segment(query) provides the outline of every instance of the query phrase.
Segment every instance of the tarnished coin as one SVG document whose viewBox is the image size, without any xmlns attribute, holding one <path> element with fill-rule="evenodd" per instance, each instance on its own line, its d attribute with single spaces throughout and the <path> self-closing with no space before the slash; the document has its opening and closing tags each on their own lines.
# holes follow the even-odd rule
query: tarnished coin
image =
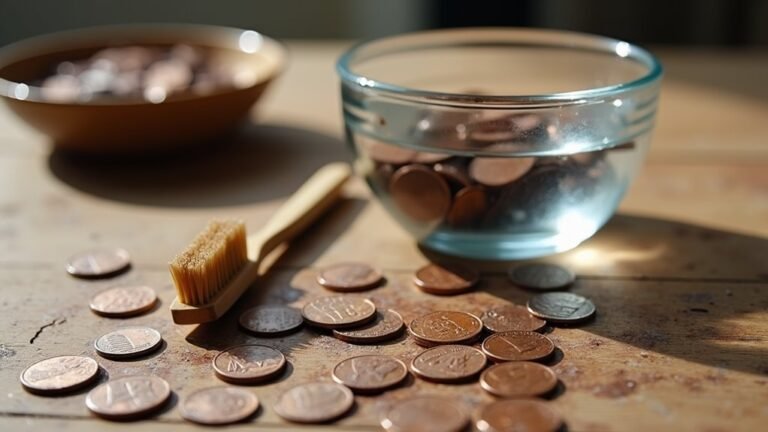
<svg viewBox="0 0 768 432">
<path fill-rule="evenodd" d="M 474 377 L 482 371 L 486 364 L 486 356 L 479 349 L 464 345 L 441 345 L 427 350 L 414 357 L 411 363 L 411 370 L 420 377 L 427 380 L 446 383 L 464 381 Z"/>
<path fill-rule="evenodd" d="M 493 334 L 484 340 L 481 347 L 484 353 L 494 361 L 520 361 L 539 360 L 547 357 L 553 353 L 555 347 L 553 342 L 547 337 L 539 333 L 527 331 L 507 331 Z"/>
<path fill-rule="evenodd" d="M 588 299 L 582 296 L 568 292 L 554 292 L 536 295 L 527 302 L 527 307 L 531 314 L 538 317 L 553 323 L 570 324 L 582 322 L 591 318 L 596 312 L 595 305 Z"/>
<path fill-rule="evenodd" d="M 575 279 L 575 275 L 569 270 L 559 266 L 550 264 L 535 263 L 517 266 L 509 271 L 509 277 L 514 284 L 522 287 L 539 290 L 555 290 L 564 288 L 572 284 Z"/>
<path fill-rule="evenodd" d="M 86 398 L 86 405 L 89 410 L 101 417 L 113 420 L 129 420 L 142 418 L 162 408 L 171 395 L 170 387 L 166 381 L 156 376 L 130 376 L 111 380 L 98 386 L 89 392 Z"/>
<path fill-rule="evenodd" d="M 94 346 L 98 354 L 104 357 L 117 360 L 139 357 L 150 353 L 160 348 L 162 344 L 162 338 L 159 332 L 151 328 L 145 327 L 129 327 L 119 329 L 102 336 L 95 341 Z"/>
<path fill-rule="evenodd" d="M 302 423 L 323 423 L 340 417 L 351 409 L 354 403 L 354 396 L 348 388 L 340 384 L 329 382 L 317 382 L 304 384 L 294 387 L 280 395 L 274 407 L 275 412 L 281 417 L 290 421 Z"/>
<path fill-rule="evenodd" d="M 351 327 L 365 323 L 374 318 L 375 318 L 376 309 L 374 304 L 371 300 L 363 298 L 347 296 L 327 296 L 314 299 L 302 308 L 302 315 L 307 322 L 315 326 L 334 329 L 339 328 Z"/>
<path fill-rule="evenodd" d="M 390 309 L 382 313 L 377 312 L 376 317 L 372 323 L 351 329 L 341 329 L 333 330 L 333 335 L 338 339 L 355 344 L 369 344 L 378 343 L 395 338 L 402 334 L 405 326 L 401 316 L 395 311 Z"/>
<path fill-rule="evenodd" d="M 318 274 L 317 279 L 319 284 L 331 290 L 344 292 L 364 290 L 378 286 L 383 278 L 381 273 L 367 264 L 354 262 L 338 264 L 324 269 Z"/>
<path fill-rule="evenodd" d="M 118 248 L 113 249 L 95 249 L 82 252 L 69 258 L 66 269 L 69 274 L 79 277 L 88 278 L 104 277 L 113 275 L 127 268 L 130 264 L 130 256 L 126 250 Z"/>
<path fill-rule="evenodd" d="M 251 392 L 242 388 L 230 387 L 212 387 L 196 391 L 185 398 L 179 407 L 181 415 L 184 419 L 196 423 L 207 425 L 221 425 L 239 422 L 253 415 L 259 407 L 259 399 Z"/>
<path fill-rule="evenodd" d="M 221 352 L 214 357 L 212 364 L 215 373 L 218 378 L 224 381 L 236 384 L 252 384 L 264 382 L 279 375 L 286 366 L 285 356 L 278 350 L 267 346 L 255 344 L 248 344 L 231 347 Z"/>
<path fill-rule="evenodd" d="M 301 314 L 298 310 L 284 306 L 258 306 L 249 309 L 242 313 L 239 318 L 239 325 L 245 330 L 260 336 L 279 336 L 297 330 L 303 323 L 303 318 Z"/>
<path fill-rule="evenodd" d="M 431 222 L 441 220 L 450 208 L 452 199 L 450 188 L 444 178 L 425 166 L 412 164 L 401 167 L 393 175 L 390 181 L 389 190 L 393 200 L 402 213 L 419 222 Z"/>
<path fill-rule="evenodd" d="M 474 270 L 463 266 L 453 265 L 447 266 L 435 264 L 429 264 L 419 269 L 415 274 L 414 282 L 420 289 L 428 293 L 440 295 L 446 295 L 457 294 L 468 291 L 479 281 L 479 274 Z"/>
<path fill-rule="evenodd" d="M 446 216 L 446 220 L 450 225 L 457 226 L 465 226 L 471 224 L 484 215 L 488 206 L 488 200 L 486 191 L 483 187 L 477 186 L 467 186 L 457 192 L 454 197 L 452 206 Z"/>
<path fill-rule="evenodd" d="M 94 359 L 82 356 L 72 356 L 66 355 L 42 360 L 26 368 L 20 375 L 21 384 L 29 392 L 42 395 L 52 395 L 70 392 L 86 386 L 98 378 L 99 370 L 99 365 Z"/>
<path fill-rule="evenodd" d="M 523 362 L 509 362 L 497 364 L 484 371 L 480 377 L 480 384 L 483 389 L 496 396 L 504 398 L 523 398 L 540 396 L 550 392 L 557 386 L 557 375 L 548 367 L 537 363 L 521 361 Z"/>
<path fill-rule="evenodd" d="M 400 401 L 388 410 L 381 421 L 382 428 L 389 432 L 431 432 L 435 431 L 446 432 L 459 432 L 464 430 L 469 422 L 469 418 L 462 406 L 452 399 L 437 397 L 417 397 Z"/>
<path fill-rule="evenodd" d="M 109 289 L 98 294 L 91 299 L 90 308 L 96 314 L 108 317 L 128 317 L 142 314 L 152 309 L 158 300 L 155 291 L 151 287 L 145 286 L 129 286 Z"/>
<path fill-rule="evenodd" d="M 413 320 L 409 326 L 409 331 L 417 343 L 424 346 L 430 346 L 442 344 L 466 343 L 472 341 L 475 337 L 479 335 L 482 329 L 482 321 L 474 315 L 468 313 L 455 311 L 435 311 Z"/>
<path fill-rule="evenodd" d="M 481 432 L 500 432 L 515 431 L 538 432 L 554 432 L 559 430 L 563 424 L 562 417 L 547 403 L 539 400 L 527 399 L 518 399 L 516 400 L 503 400 L 494 402 L 481 409 L 476 424 L 477 429 Z"/>
<path fill-rule="evenodd" d="M 383 355 L 363 355 L 346 359 L 338 363 L 333 369 L 332 376 L 335 381 L 348 387 L 357 393 L 377 393 L 391 388 L 398 385 L 406 378 L 408 373 L 406 365 L 401 361 L 391 356 Z"/>
<path fill-rule="evenodd" d="M 546 326 L 546 321 L 531 315 L 527 308 L 516 305 L 505 305 L 488 310 L 484 313 L 481 318 L 486 329 L 493 333 L 509 331 L 537 331 Z"/>
<path fill-rule="evenodd" d="M 523 158 L 501 157 L 497 158 L 483 157 L 473 159 L 469 166 L 469 174 L 472 179 L 481 184 L 491 187 L 500 187 L 511 183 L 517 180 L 527 173 L 534 166 L 535 158 Z"/>
</svg>

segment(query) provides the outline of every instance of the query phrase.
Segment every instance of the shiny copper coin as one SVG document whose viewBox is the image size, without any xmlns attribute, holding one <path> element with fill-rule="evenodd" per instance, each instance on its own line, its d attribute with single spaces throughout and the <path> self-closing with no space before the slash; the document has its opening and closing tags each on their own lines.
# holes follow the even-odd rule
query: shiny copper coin
<svg viewBox="0 0 768 432">
<path fill-rule="evenodd" d="M 481 318 L 486 329 L 491 332 L 522 331 L 537 331 L 546 326 L 546 321 L 531 315 L 527 308 L 516 305 L 506 305 L 491 309 L 485 312 Z"/>
<path fill-rule="evenodd" d="M 168 383 L 164 380 L 155 376 L 130 376 L 111 380 L 98 386 L 89 392 L 86 398 L 86 405 L 89 410 L 101 417 L 114 420 L 129 420 L 142 418 L 162 408 L 170 397 L 171 393 Z"/>
<path fill-rule="evenodd" d="M 327 296 L 314 299 L 302 308 L 302 315 L 307 322 L 315 326 L 334 329 L 339 328 L 351 327 L 365 323 L 375 318 L 376 308 L 372 301 L 368 299 L 348 296 Z"/>
<path fill-rule="evenodd" d="M 52 395 L 70 392 L 86 386 L 97 379 L 99 372 L 99 365 L 94 359 L 82 356 L 71 356 L 67 355 L 45 359 L 26 368 L 20 375 L 21 384 L 29 392 L 42 395 Z"/>
<path fill-rule="evenodd" d="M 464 381 L 474 377 L 482 371 L 486 364 L 486 356 L 479 349 L 464 345 L 441 345 L 427 350 L 414 357 L 411 363 L 411 370 L 420 377 L 427 380 L 446 383 Z"/>
<path fill-rule="evenodd" d="M 393 339 L 401 335 L 405 327 L 402 317 L 396 312 L 390 309 L 382 313 L 377 312 L 376 317 L 372 323 L 350 329 L 341 329 L 333 330 L 333 335 L 338 339 L 355 344 L 374 344 Z"/>
<path fill-rule="evenodd" d="M 530 313 L 549 322 L 564 324 L 572 324 L 582 322 L 588 320 L 595 314 L 596 310 L 595 305 L 588 299 L 582 296 L 568 292 L 553 292 L 536 295 L 527 302 L 527 307 Z"/>
<path fill-rule="evenodd" d="M 360 291 L 375 287 L 380 284 L 383 278 L 381 273 L 367 264 L 362 263 L 350 262 L 335 265 L 324 269 L 318 274 L 317 279 L 319 284 L 329 289 L 336 291 Z"/>
<path fill-rule="evenodd" d="M 359 393 L 377 393 L 389 389 L 398 385 L 406 378 L 408 373 L 406 365 L 401 361 L 391 356 L 383 355 L 363 355 L 346 359 L 337 364 L 333 369 L 332 376 L 335 381 Z"/>
<path fill-rule="evenodd" d="M 428 293 L 440 295 L 450 295 L 465 292 L 472 288 L 479 281 L 479 274 L 474 270 L 463 266 L 455 265 L 446 266 L 448 265 L 429 264 L 419 269 L 415 274 L 414 282 L 420 289 Z"/>
<path fill-rule="evenodd" d="M 468 313 L 455 311 L 435 311 L 413 320 L 409 326 L 409 331 L 419 345 L 429 346 L 441 344 L 449 344 L 470 342 L 482 331 L 482 321 L 474 315 Z"/>
<path fill-rule="evenodd" d="M 316 382 L 304 384 L 294 387 L 280 395 L 274 407 L 275 412 L 281 417 L 290 421 L 302 423 L 320 423 L 330 421 L 342 416 L 350 410 L 354 403 L 354 396 L 348 388 L 340 384 L 329 382 Z"/>
<path fill-rule="evenodd" d="M 527 288 L 539 290 L 555 290 L 564 288 L 572 284 L 575 279 L 575 275 L 569 270 L 557 265 L 538 263 L 517 266 L 509 271 L 509 277 L 514 284 Z"/>
<path fill-rule="evenodd" d="M 502 432 L 515 431 L 538 432 L 554 432 L 560 429 L 563 424 L 562 417 L 547 403 L 539 400 L 523 399 L 503 400 L 494 402 L 481 409 L 476 425 L 477 429 L 481 432 Z"/>
<path fill-rule="evenodd" d="M 535 158 L 521 158 L 503 157 L 493 158 L 487 157 L 473 159 L 469 166 L 469 171 L 470 177 L 479 183 L 491 187 L 500 187 L 511 183 L 517 180 L 527 173 L 534 166 Z"/>
<path fill-rule="evenodd" d="M 419 165 L 406 165 L 395 172 L 390 181 L 389 190 L 393 200 L 402 213 L 417 221 L 424 222 L 432 222 L 442 219 L 450 208 L 452 198 L 450 189 L 445 181 L 441 176 L 425 166 Z"/>
<path fill-rule="evenodd" d="M 303 318 L 301 314 L 298 310 L 284 306 L 259 306 L 248 309 L 239 316 L 239 325 L 245 330 L 251 333 L 261 336 L 279 336 L 297 330 L 303 323 Z"/>
<path fill-rule="evenodd" d="M 387 411 L 381 422 L 382 427 L 389 432 L 459 432 L 465 430 L 470 419 L 462 406 L 454 400 L 440 397 L 417 397 L 399 401 Z"/>
<path fill-rule="evenodd" d="M 79 277 L 88 278 L 104 277 L 113 275 L 120 272 L 125 269 L 130 265 L 130 256 L 126 250 L 118 248 L 113 249 L 95 249 L 82 252 L 69 258 L 66 269 L 69 274 Z"/>
<path fill-rule="evenodd" d="M 508 331 L 493 334 L 484 340 L 481 347 L 484 353 L 490 358 L 496 361 L 518 361 L 539 360 L 547 357 L 553 353 L 555 347 L 553 342 L 547 337 L 539 333 L 527 331 Z"/>
<path fill-rule="evenodd" d="M 521 361 L 523 362 L 509 362 L 497 364 L 485 370 L 480 377 L 480 384 L 483 389 L 496 396 L 504 398 L 523 398 L 540 396 L 550 392 L 557 386 L 557 375 L 548 367 L 537 363 Z"/>
<path fill-rule="evenodd" d="M 109 289 L 98 294 L 91 299 L 90 308 L 96 314 L 107 317 L 128 317 L 142 314 L 152 309 L 158 300 L 155 291 L 151 287 L 145 286 L 129 286 Z"/>
<path fill-rule="evenodd" d="M 446 216 L 446 220 L 450 225 L 457 226 L 465 226 L 471 224 L 476 221 L 485 214 L 488 206 L 488 200 L 486 192 L 484 188 L 479 186 L 468 186 L 458 191 L 454 197 L 452 205 Z"/>
<path fill-rule="evenodd" d="M 394 164 L 398 165 L 410 162 L 417 153 L 413 150 L 408 149 L 395 145 L 386 143 L 362 136 L 358 136 L 357 139 L 360 145 L 370 158 L 377 162 Z"/>
<path fill-rule="evenodd" d="M 219 425 L 230 424 L 242 421 L 253 415 L 259 407 L 259 399 L 251 392 L 242 388 L 230 387 L 212 387 L 196 391 L 185 398 L 179 408 L 182 418 L 195 423 L 207 425 Z"/>
<path fill-rule="evenodd" d="M 283 371 L 286 365 L 286 359 L 280 351 L 267 346 L 255 344 L 233 346 L 221 352 L 214 357 L 212 364 L 216 376 L 221 380 L 235 384 L 252 384 L 264 382 L 277 376 Z"/>
<path fill-rule="evenodd" d="M 95 341 L 94 346 L 98 354 L 103 357 L 117 360 L 134 358 L 146 355 L 158 349 L 162 346 L 162 338 L 159 332 L 151 328 L 145 327 L 129 327 L 119 329 L 101 336 Z"/>
</svg>

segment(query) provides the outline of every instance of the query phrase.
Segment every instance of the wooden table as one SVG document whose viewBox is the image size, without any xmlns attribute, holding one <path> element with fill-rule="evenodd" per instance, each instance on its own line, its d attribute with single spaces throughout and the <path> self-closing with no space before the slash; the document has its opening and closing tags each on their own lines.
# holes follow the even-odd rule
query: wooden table
<svg viewBox="0 0 768 432">
<path fill-rule="evenodd" d="M 253 422 L 269 430 L 376 430 L 381 411 L 394 401 L 416 394 L 454 395 L 471 410 L 491 400 L 477 384 L 439 385 L 416 380 L 381 397 L 358 397 L 354 414 L 334 424 L 312 428 L 285 424 L 271 409 L 278 393 L 300 382 L 330 379 L 330 368 L 348 355 L 372 352 L 389 353 L 407 360 L 421 349 L 405 338 L 382 346 L 357 347 L 308 330 L 276 340 L 257 339 L 237 331 L 236 316 L 247 306 L 261 302 L 299 305 L 324 292 L 314 282 L 316 267 L 351 259 L 370 262 L 383 269 L 389 282 L 369 295 L 379 306 L 398 309 L 407 321 L 433 308 L 453 308 L 476 313 L 505 300 L 523 303 L 529 294 L 510 285 L 503 276 L 504 264 L 477 263 L 485 271 L 482 286 L 474 293 L 442 299 L 418 292 L 410 283 L 411 273 L 428 260 L 373 199 L 359 180 L 349 185 L 344 202 L 276 261 L 270 275 L 250 291 L 233 312 L 217 323 L 197 327 L 172 325 L 167 308 L 174 294 L 165 265 L 213 215 L 240 216 L 254 229 L 316 168 L 327 161 L 349 158 L 341 139 L 340 109 L 333 63 L 345 43 L 291 43 L 292 65 L 258 108 L 258 122 L 241 138 L 214 151 L 197 151 L 153 162 L 93 162 L 51 152 L 44 138 L 26 129 L 5 110 L 0 111 L 0 306 L 0 430 L 111 430 L 125 426 L 92 418 L 84 406 L 85 392 L 58 398 L 36 397 L 23 391 L 17 379 L 22 368 L 42 358 L 65 354 L 83 354 L 96 358 L 110 377 L 151 372 L 169 380 L 177 398 L 158 417 L 130 425 L 137 430 L 166 431 L 191 429 L 174 408 L 178 399 L 199 388 L 219 384 L 210 367 L 211 357 L 224 346 L 256 340 L 280 347 L 292 363 L 288 373 L 277 382 L 252 388 L 264 405 Z M 658 430 L 762 430 L 768 422 L 768 87 L 768 54 L 659 50 L 667 68 L 655 141 L 647 164 L 622 205 L 621 212 L 591 240 L 575 250 L 549 259 L 574 269 L 580 277 L 572 291 L 592 297 L 600 312 L 595 322 L 573 329 L 556 328 L 550 335 L 560 350 L 552 364 L 563 385 L 551 403 L 563 413 L 571 431 Z M 159 353 L 141 361 L 118 362 L 97 358 L 92 347 L 94 338 L 118 326 L 149 325 L 161 331 L 168 345 Z M 151 284 L 163 303 L 149 315 L 125 320 L 102 319 L 88 311 L 88 299 L 102 288 L 131 283 Z M 134 266 L 127 274 L 103 281 L 83 281 L 68 276 L 62 267 L 67 256 L 80 250 L 100 245 L 125 247 L 133 254 Z M 248 423 L 231 430 L 253 430 Z"/>
</svg>

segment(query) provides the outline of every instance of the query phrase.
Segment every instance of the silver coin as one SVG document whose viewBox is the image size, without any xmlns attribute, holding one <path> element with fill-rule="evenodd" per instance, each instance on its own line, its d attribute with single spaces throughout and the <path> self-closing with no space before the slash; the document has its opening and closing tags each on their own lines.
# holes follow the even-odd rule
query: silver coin
<svg viewBox="0 0 768 432">
<path fill-rule="evenodd" d="M 281 306 L 258 306 L 247 310 L 240 316 L 239 321 L 240 326 L 247 331 L 260 336 L 277 336 L 286 334 L 296 330 L 303 324 L 303 318 L 300 312 L 292 308 Z"/>
<path fill-rule="evenodd" d="M 527 288 L 539 290 L 555 290 L 564 288 L 572 284 L 575 279 L 575 275 L 568 269 L 556 265 L 548 264 L 537 263 L 518 266 L 509 271 L 509 277 L 514 284 Z"/>
<path fill-rule="evenodd" d="M 128 328 L 123 328 L 106 334 L 98 338 L 94 344 L 97 353 L 103 357 L 117 360 L 133 358 L 143 356 L 156 350 L 161 346 L 162 338 L 159 332 L 153 329 L 145 327 L 132 327 Z"/>
<path fill-rule="evenodd" d="M 582 296 L 568 292 L 554 292 L 536 295 L 528 301 L 527 306 L 530 313 L 549 322 L 554 323 L 568 324 L 582 322 L 587 320 L 595 314 L 596 310 L 595 306 L 592 301 Z"/>
</svg>

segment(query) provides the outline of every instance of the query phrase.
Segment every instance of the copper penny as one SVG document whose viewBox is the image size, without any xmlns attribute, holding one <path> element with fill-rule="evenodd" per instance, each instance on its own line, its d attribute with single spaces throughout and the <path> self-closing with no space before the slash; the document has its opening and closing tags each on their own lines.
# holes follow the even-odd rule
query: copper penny
<svg viewBox="0 0 768 432">
<path fill-rule="evenodd" d="M 74 276 L 86 278 L 91 278 L 111 276 L 124 270 L 130 265 L 130 256 L 126 250 L 118 248 L 113 249 L 95 249 L 82 252 L 69 258 L 66 268 L 67 272 Z"/>
<path fill-rule="evenodd" d="M 285 356 L 279 351 L 268 346 L 253 344 L 246 344 L 228 348 L 215 356 L 212 362 L 214 372 L 219 379 L 234 384 L 252 384 L 264 382 L 273 378 L 280 374 L 286 366 Z"/>
<path fill-rule="evenodd" d="M 96 314 L 107 317 L 128 317 L 142 314 L 152 309 L 158 300 L 155 291 L 151 287 L 145 286 L 129 286 L 109 289 L 98 294 L 91 299 L 90 308 Z"/>
<path fill-rule="evenodd" d="M 375 287 L 380 284 L 383 278 L 381 273 L 367 264 L 352 262 L 338 264 L 327 268 L 318 273 L 317 280 L 319 284 L 329 289 L 336 291 L 360 291 Z"/>
<path fill-rule="evenodd" d="M 415 341 L 421 345 L 429 346 L 441 344 L 449 344 L 470 342 L 482 331 L 482 321 L 474 315 L 468 313 L 455 311 L 435 311 L 413 320 L 409 326 L 409 332 L 415 339 Z"/>
<path fill-rule="evenodd" d="M 337 364 L 333 369 L 332 376 L 335 381 L 348 387 L 357 393 L 377 393 L 394 387 L 401 383 L 408 375 L 407 367 L 403 362 L 391 356 L 383 355 L 363 355 L 346 359 Z"/>
<path fill-rule="evenodd" d="M 528 157 L 524 158 L 500 157 L 496 158 L 485 157 L 473 159 L 469 166 L 469 171 L 470 177 L 479 183 L 491 187 L 498 187 L 507 185 L 517 180 L 527 173 L 534 166 L 535 158 Z"/>
<path fill-rule="evenodd" d="M 446 216 L 446 220 L 450 225 L 457 226 L 465 226 L 471 224 L 476 221 L 484 215 L 488 206 L 488 201 L 486 192 L 484 188 L 479 186 L 468 186 L 458 191 L 454 197 L 452 205 Z"/>
<path fill-rule="evenodd" d="M 409 163 L 417 153 L 413 150 L 407 149 L 399 146 L 378 141 L 368 137 L 358 135 L 357 139 L 364 152 L 372 159 L 377 162 L 395 164 L 397 165 Z"/>
<path fill-rule="evenodd" d="M 486 356 L 479 349 L 464 345 L 441 345 L 427 350 L 414 357 L 411 363 L 411 368 L 413 372 L 422 378 L 427 380 L 446 383 L 464 381 L 474 377 L 482 371 L 486 364 Z"/>
<path fill-rule="evenodd" d="M 522 361 L 520 362 L 509 362 L 497 364 L 484 371 L 480 377 L 480 384 L 483 389 L 496 396 L 504 398 L 523 398 L 540 396 L 550 392 L 557 386 L 557 375 L 548 367 L 537 363 Z"/>
<path fill-rule="evenodd" d="M 305 320 L 311 324 L 320 327 L 333 329 L 356 326 L 367 322 L 375 317 L 376 309 L 374 303 L 369 299 L 347 296 L 327 296 L 314 299 L 302 308 L 302 314 Z"/>
<path fill-rule="evenodd" d="M 377 312 L 375 320 L 369 324 L 351 329 L 341 329 L 333 330 L 333 335 L 338 339 L 355 344 L 371 344 L 383 342 L 392 339 L 396 338 L 401 335 L 405 327 L 402 317 L 396 312 L 390 309 L 382 313 Z"/>
<path fill-rule="evenodd" d="M 541 329 L 546 325 L 546 321 L 531 315 L 527 308 L 516 305 L 506 305 L 491 309 L 485 312 L 481 318 L 486 329 L 491 332 L 520 331 L 537 331 Z"/>
<path fill-rule="evenodd" d="M 242 313 L 239 318 L 239 323 L 242 329 L 259 336 L 279 336 L 297 330 L 303 323 L 303 318 L 301 314 L 298 310 L 284 306 L 258 306 L 249 309 Z"/>
<path fill-rule="evenodd" d="M 509 277 L 514 284 L 527 288 L 539 290 L 555 290 L 564 288 L 572 284 L 575 279 L 575 275 L 570 270 L 556 265 L 538 263 L 517 266 L 509 271 Z"/>
<path fill-rule="evenodd" d="M 547 403 L 539 400 L 529 399 L 518 399 L 516 400 L 503 400 L 494 402 L 481 409 L 476 425 L 477 429 L 481 432 L 502 432 L 515 431 L 538 432 L 554 432 L 560 429 L 563 424 L 562 417 Z"/>
<path fill-rule="evenodd" d="M 207 425 L 221 425 L 234 423 L 242 421 L 253 415 L 259 407 L 259 399 L 251 392 L 242 388 L 230 387 L 212 387 L 199 390 L 186 397 L 179 407 L 181 415 L 184 419 L 196 423 Z"/>
<path fill-rule="evenodd" d="M 67 355 L 45 359 L 26 368 L 20 375 L 21 384 L 29 392 L 42 395 L 52 395 L 70 392 L 86 386 L 97 379 L 99 372 L 99 365 L 94 359 L 82 356 L 71 356 Z"/>
<path fill-rule="evenodd" d="M 484 340 L 481 347 L 484 353 L 490 358 L 496 361 L 518 361 L 539 360 L 547 357 L 553 353 L 555 348 L 554 343 L 547 337 L 539 333 L 528 331 L 508 331 L 493 334 Z"/>
<path fill-rule="evenodd" d="M 162 343 L 162 338 L 159 332 L 151 328 L 145 327 L 129 327 L 119 329 L 101 336 L 95 341 L 94 346 L 98 354 L 103 357 L 118 360 L 136 358 L 153 352 L 161 347 Z"/>
<path fill-rule="evenodd" d="M 452 198 L 450 189 L 443 177 L 423 165 L 406 165 L 395 172 L 390 180 L 389 189 L 393 200 L 402 213 L 417 221 L 424 222 L 432 222 L 442 219 L 450 208 Z"/>
<path fill-rule="evenodd" d="M 596 310 L 595 305 L 588 299 L 582 296 L 568 292 L 553 292 L 536 295 L 527 302 L 527 307 L 530 313 L 538 317 L 553 323 L 568 324 L 572 324 L 582 322 L 588 320 L 595 314 Z"/>
<path fill-rule="evenodd" d="M 354 403 L 354 396 L 348 388 L 338 383 L 326 382 L 316 382 L 304 384 L 294 387 L 280 395 L 274 407 L 275 412 L 281 417 L 290 421 L 302 423 L 320 423 L 330 421 L 340 417 L 349 411 Z"/>
<path fill-rule="evenodd" d="M 415 274 L 414 282 L 420 289 L 428 293 L 440 295 L 450 295 L 465 292 L 472 288 L 479 281 L 479 274 L 474 270 L 463 266 L 455 265 L 446 266 L 435 264 L 429 264 L 419 269 Z"/>
<path fill-rule="evenodd" d="M 440 397 L 417 397 L 400 401 L 390 408 L 381 421 L 382 427 L 389 432 L 459 432 L 464 430 L 469 422 L 469 418 L 462 406 L 454 400 Z"/>
<path fill-rule="evenodd" d="M 412 162 L 416 163 L 431 164 L 443 161 L 448 159 L 452 157 L 452 155 L 443 153 L 423 152 L 416 152 L 413 158 L 412 157 Z"/>
<path fill-rule="evenodd" d="M 170 397 L 171 393 L 168 383 L 164 380 L 155 376 L 130 376 L 111 380 L 98 386 L 89 392 L 86 398 L 86 405 L 89 410 L 101 417 L 114 420 L 129 420 L 142 418 L 162 408 Z"/>
<path fill-rule="evenodd" d="M 433 170 L 441 175 L 449 182 L 460 187 L 470 186 L 471 181 L 463 164 L 447 162 L 445 163 L 438 163 L 434 165 Z"/>
</svg>

